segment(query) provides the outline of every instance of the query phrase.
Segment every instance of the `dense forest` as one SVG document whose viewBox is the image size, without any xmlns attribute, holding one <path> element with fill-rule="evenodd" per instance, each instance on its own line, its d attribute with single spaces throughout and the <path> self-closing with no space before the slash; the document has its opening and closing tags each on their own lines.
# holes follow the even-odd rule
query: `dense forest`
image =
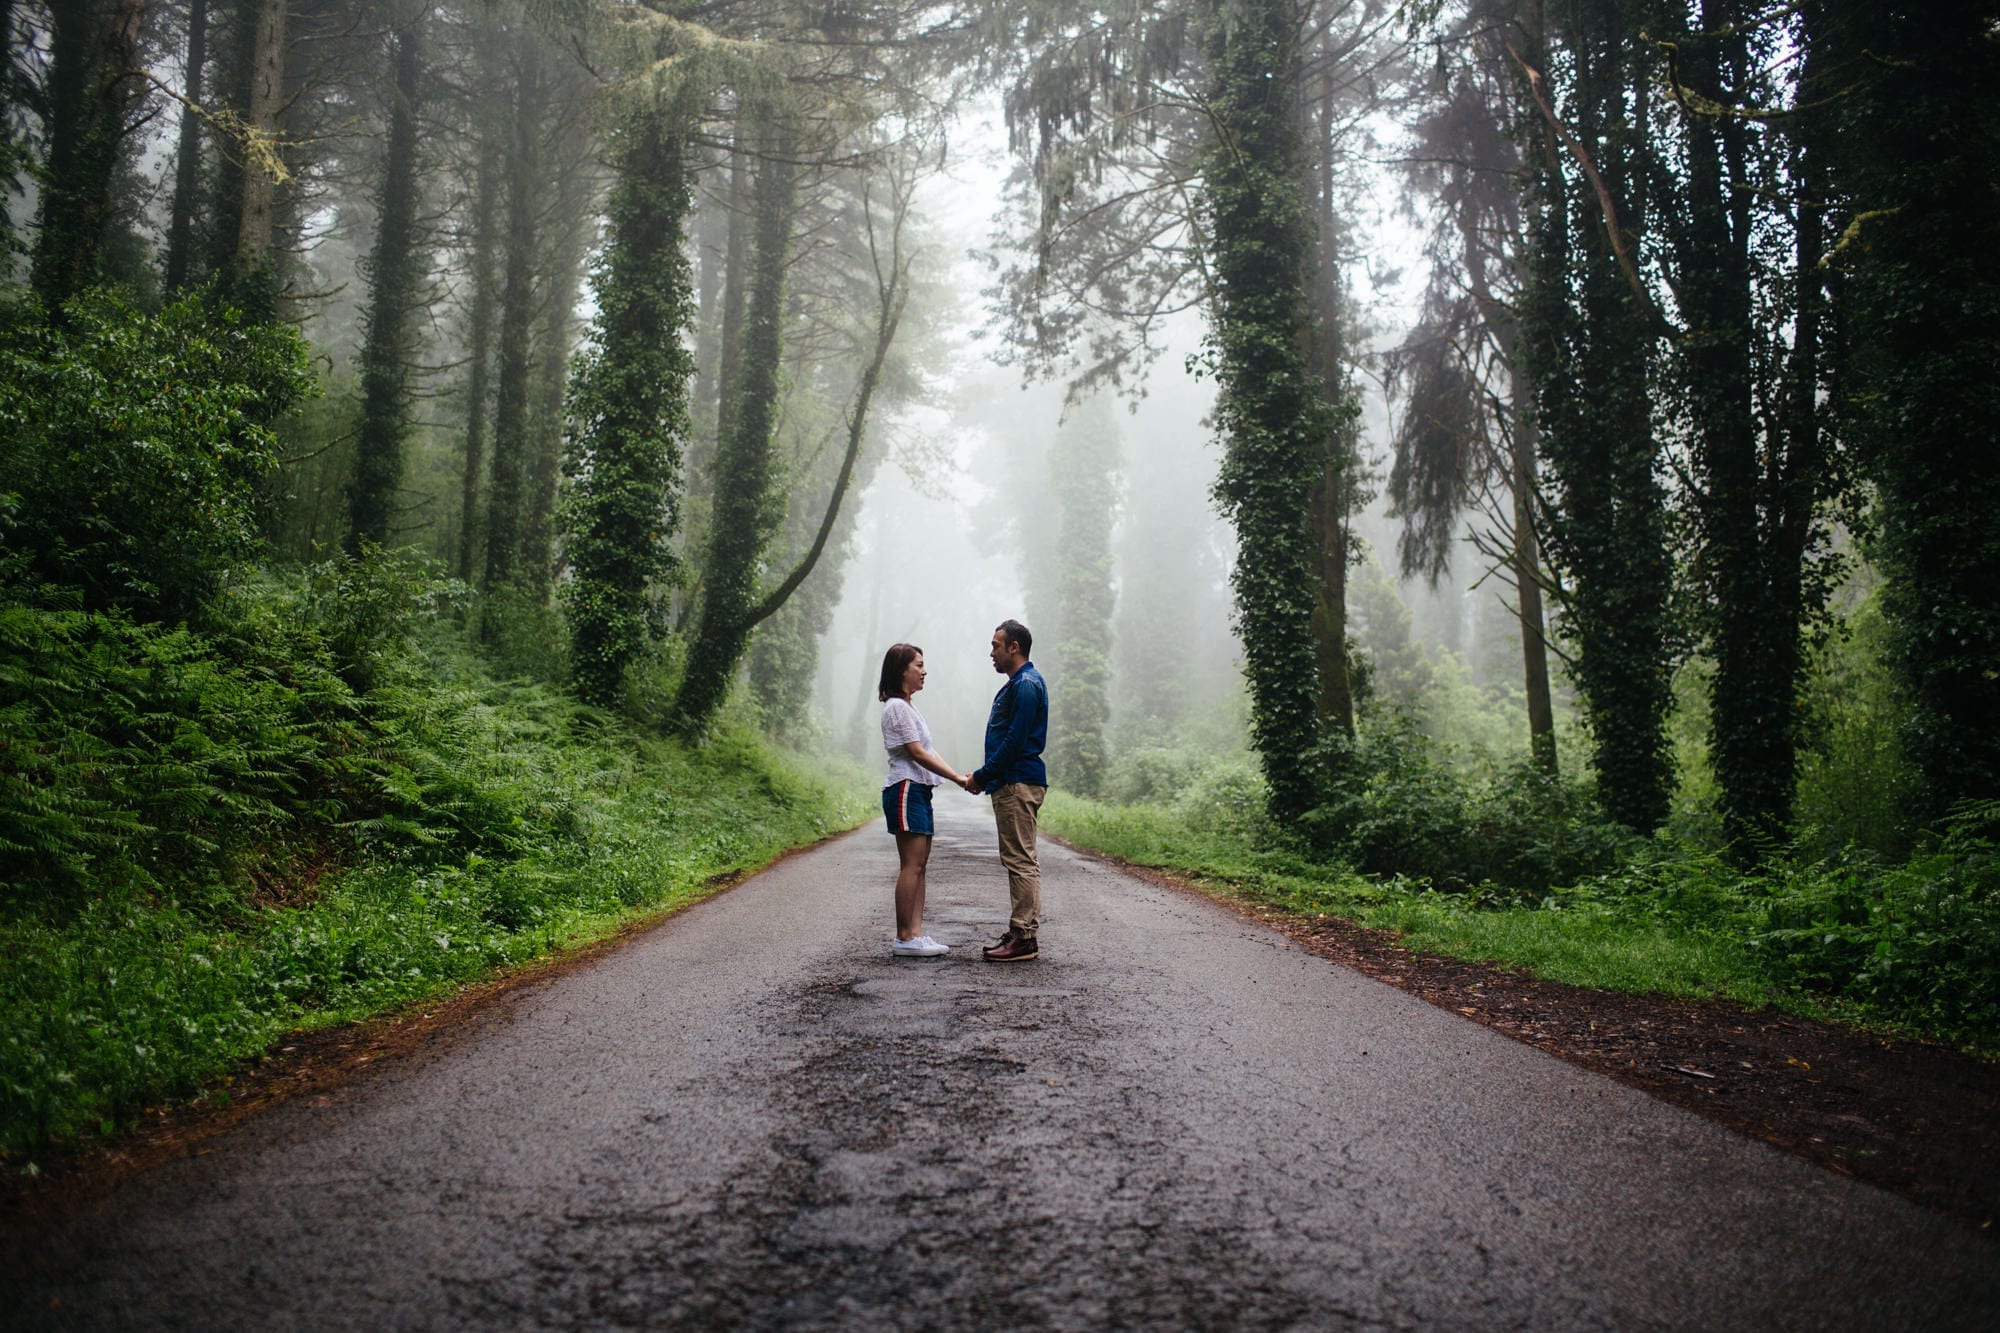
<svg viewBox="0 0 2000 1333">
<path fill-rule="evenodd" d="M 378 1013 L 704 892 L 714 879 L 862 818 L 873 799 L 872 669 L 889 641 L 929 634 L 954 759 L 976 744 L 988 625 L 1022 615 L 1052 689 L 1050 827 L 1102 849 L 1591 984 L 1726 995 L 2000 1048 L 2000 273 L 2000 10 L 1976 0 L 1209 0 L 1081 5 L 1064 0 L 1 0 L 0 291 L 0 1148 L 12 1163 L 204 1087 L 290 1030 Z"/>
</svg>

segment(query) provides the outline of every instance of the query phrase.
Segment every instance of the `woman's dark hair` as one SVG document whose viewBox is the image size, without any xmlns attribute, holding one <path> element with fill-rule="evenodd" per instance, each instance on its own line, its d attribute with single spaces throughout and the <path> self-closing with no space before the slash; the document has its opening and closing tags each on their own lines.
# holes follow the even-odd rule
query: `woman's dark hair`
<svg viewBox="0 0 2000 1333">
<path fill-rule="evenodd" d="M 907 643 L 895 643 L 885 653 L 878 685 L 878 701 L 885 702 L 892 698 L 904 697 L 902 681 L 906 669 L 923 651 L 920 647 Z"/>
<path fill-rule="evenodd" d="M 1032 635 L 1028 628 L 1018 620 L 1008 618 L 995 627 L 1002 636 L 1003 643 L 1016 645 L 1024 657 L 1031 653 Z"/>
</svg>

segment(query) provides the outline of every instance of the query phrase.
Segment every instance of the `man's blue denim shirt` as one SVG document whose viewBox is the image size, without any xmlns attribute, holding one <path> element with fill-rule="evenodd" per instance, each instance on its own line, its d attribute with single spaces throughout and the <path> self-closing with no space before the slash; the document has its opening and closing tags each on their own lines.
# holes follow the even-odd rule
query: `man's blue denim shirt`
<svg viewBox="0 0 2000 1333">
<path fill-rule="evenodd" d="M 995 696 L 985 734 L 985 763 L 972 776 L 983 792 L 990 793 L 1007 783 L 1048 784 L 1042 754 L 1047 739 L 1048 701 L 1046 683 L 1032 662 L 1026 662 L 1012 674 Z"/>
</svg>

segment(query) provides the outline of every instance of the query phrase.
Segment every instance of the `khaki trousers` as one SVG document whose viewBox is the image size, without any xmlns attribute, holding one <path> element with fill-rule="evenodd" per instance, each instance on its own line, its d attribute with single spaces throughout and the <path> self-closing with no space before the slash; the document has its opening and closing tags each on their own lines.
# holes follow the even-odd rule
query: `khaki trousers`
<svg viewBox="0 0 2000 1333">
<path fill-rule="evenodd" d="M 1023 783 L 1002 784 L 992 795 L 992 805 L 996 819 L 1000 859 L 1008 875 L 1010 894 L 1010 926 L 1018 933 L 1033 937 L 1038 927 L 1041 885 L 1036 845 L 1038 811 L 1046 795 L 1046 787 Z"/>
</svg>

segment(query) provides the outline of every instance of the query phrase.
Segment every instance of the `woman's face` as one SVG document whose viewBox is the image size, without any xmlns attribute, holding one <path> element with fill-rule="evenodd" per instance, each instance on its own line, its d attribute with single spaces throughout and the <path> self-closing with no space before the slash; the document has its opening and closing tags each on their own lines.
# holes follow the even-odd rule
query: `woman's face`
<svg viewBox="0 0 2000 1333">
<path fill-rule="evenodd" d="M 905 696 L 910 697 L 923 688 L 925 679 L 927 673 L 923 656 L 918 653 L 904 669 L 902 685 Z"/>
</svg>

